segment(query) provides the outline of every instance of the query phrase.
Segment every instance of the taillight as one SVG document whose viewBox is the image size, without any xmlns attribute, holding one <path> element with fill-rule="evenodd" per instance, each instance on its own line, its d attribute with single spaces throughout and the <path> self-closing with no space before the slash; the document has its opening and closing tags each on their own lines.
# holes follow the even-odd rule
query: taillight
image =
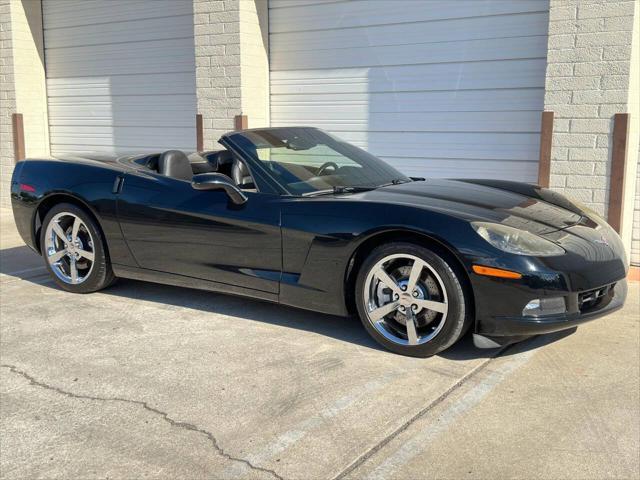
<svg viewBox="0 0 640 480">
<path fill-rule="evenodd" d="M 20 190 L 26 192 L 34 192 L 36 191 L 34 186 L 27 184 L 20 183 Z"/>
</svg>

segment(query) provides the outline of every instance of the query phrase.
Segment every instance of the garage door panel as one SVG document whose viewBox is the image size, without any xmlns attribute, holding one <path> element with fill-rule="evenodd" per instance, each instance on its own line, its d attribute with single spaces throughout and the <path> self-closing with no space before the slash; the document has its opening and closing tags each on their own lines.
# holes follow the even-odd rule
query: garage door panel
<svg viewBox="0 0 640 480">
<path fill-rule="evenodd" d="M 474 176 L 532 181 L 537 178 L 540 120 L 543 104 L 547 43 L 548 1 L 380 2 L 373 0 L 354 2 L 320 2 L 302 7 L 289 2 L 270 2 L 271 122 L 273 126 L 303 124 L 324 128 L 392 162 L 406 172 L 439 176 Z"/>
<path fill-rule="evenodd" d="M 306 112 L 312 112 L 314 116 L 322 114 L 349 113 L 364 105 L 368 114 L 391 112 L 415 112 L 488 111 L 520 111 L 525 110 L 538 111 L 540 94 L 537 88 L 527 90 L 490 90 L 444 91 L 398 92 L 391 95 L 384 93 L 374 93 L 336 94 L 331 99 L 331 105 L 327 105 L 327 94 L 293 95 L 272 95 L 272 110 L 277 116 L 302 115 Z"/>
<path fill-rule="evenodd" d="M 411 159 L 391 157 L 380 157 L 384 160 L 400 170 L 411 176 L 422 176 L 440 178 L 444 177 L 459 178 L 481 178 L 505 180 L 510 180 L 521 175 L 532 176 L 537 176 L 537 163 L 528 161 L 521 162 L 498 160 L 499 161 L 484 160 L 481 165 L 475 161 L 468 161 L 456 159 L 443 159 L 433 158 L 426 162 L 422 159 Z M 453 170 L 457 171 L 455 175 L 450 175 Z"/>
<path fill-rule="evenodd" d="M 77 126 L 59 127 L 51 126 L 52 136 L 55 136 L 55 148 L 62 149 L 72 146 L 81 146 L 80 151 L 87 151 L 86 147 L 91 147 L 91 151 L 96 149 L 92 147 L 109 147 L 115 143 L 120 151 L 128 151 L 137 146 L 143 147 L 147 150 L 156 151 L 158 143 L 168 142 L 178 148 L 188 149 L 192 146 L 184 144 L 184 137 L 190 127 L 155 127 L 151 126 L 139 127 L 86 126 Z"/>
<path fill-rule="evenodd" d="M 273 48 L 272 60 L 274 69 L 284 70 L 291 69 L 367 67 L 381 65 L 400 65 L 480 61 L 519 58 L 540 58 L 546 51 L 547 37 L 542 35 L 532 37 L 512 38 L 507 42 L 503 39 L 493 39 L 426 44 L 422 44 L 411 49 L 404 45 L 352 48 L 346 48 L 338 51 L 332 50 L 315 50 L 312 56 L 306 51 L 279 52 Z"/>
<path fill-rule="evenodd" d="M 140 73 L 144 74 L 170 72 L 195 71 L 195 59 L 193 49 L 193 39 L 181 39 L 183 38 L 149 42 L 137 42 L 125 44 L 110 44 L 47 50 L 48 78 L 110 75 Z"/>
<path fill-rule="evenodd" d="M 337 126 L 342 126 L 343 130 L 366 128 L 370 132 L 386 131 L 443 132 L 451 131 L 456 132 L 539 132 L 540 120 L 537 112 L 458 112 L 426 112 L 378 113 L 371 115 L 365 111 L 359 112 L 348 109 L 337 109 L 333 111 L 319 112 L 316 116 L 308 109 L 303 115 L 295 112 L 288 115 L 282 113 L 278 116 L 279 120 L 287 124 L 298 123 L 315 126 L 332 130 Z"/>
<path fill-rule="evenodd" d="M 380 66 L 365 68 L 336 68 L 326 69 L 271 71 L 271 92 L 277 102 L 277 95 L 287 94 L 292 95 L 358 93 L 391 93 L 407 91 L 419 91 L 450 90 L 455 92 L 468 89 L 538 88 L 544 89 L 546 59 L 531 59 L 529 60 L 517 60 L 426 65 Z"/>
<path fill-rule="evenodd" d="M 108 76 L 51 78 L 47 80 L 48 93 L 53 101 L 58 101 L 65 97 L 102 96 L 111 95 L 116 91 L 118 95 L 136 96 L 141 95 L 160 95 L 171 96 L 181 92 L 193 99 L 194 81 L 192 72 L 178 72 L 176 73 L 155 73 L 149 81 L 143 82 L 139 75 L 126 75 Z"/>
<path fill-rule="evenodd" d="M 192 2 L 167 0 L 157 1 L 141 0 L 93 1 L 71 0 L 43 0 L 43 13 L 51 150 L 54 155 L 93 151 L 108 152 L 155 151 L 172 148 L 193 149 L 195 145 L 195 62 Z"/>
<path fill-rule="evenodd" d="M 349 139 L 360 146 L 376 151 L 377 155 L 382 156 L 412 158 L 424 158 L 424 152 L 429 151 L 429 159 L 434 158 L 459 159 L 502 160 L 525 161 L 530 160 L 529 152 L 535 145 L 538 136 L 531 134 L 508 134 L 504 133 L 482 134 L 473 134 L 471 141 L 468 137 L 472 134 L 454 133 L 416 133 L 411 136 L 410 140 L 404 141 L 410 134 L 403 135 L 398 139 L 391 140 L 395 132 L 385 132 L 385 134 L 377 135 L 372 135 L 360 141 Z M 340 134 L 344 138 L 358 138 L 345 132 Z M 473 142 L 474 138 L 478 142 Z M 439 138 L 443 136 L 447 138 Z"/>
<path fill-rule="evenodd" d="M 169 38 L 183 38 L 192 28 L 193 15 L 189 13 L 167 17 L 133 20 L 123 22 L 109 23 L 94 25 L 85 25 L 65 28 L 61 31 L 49 30 L 45 39 L 48 49 L 54 49 L 68 47 L 73 47 L 142 41 L 147 42 L 157 40 L 165 40 Z"/>
<path fill-rule="evenodd" d="M 75 27 L 82 25 L 94 25 L 119 22 L 128 22 L 145 19 L 191 14 L 193 8 L 191 2 L 171 0 L 155 0 L 151 2 L 145 0 L 46 0 L 43 3 L 43 15 L 46 19 L 48 29 Z"/>
<path fill-rule="evenodd" d="M 84 125 L 111 125 L 136 127 L 141 124 L 149 126 L 162 126 L 166 124 L 167 117 L 171 117 L 171 125 L 178 127 L 193 127 L 194 118 L 189 113 L 187 107 L 195 108 L 195 101 L 191 106 L 192 99 L 188 98 L 183 102 L 179 101 L 180 97 L 174 95 L 173 104 L 161 103 L 154 101 L 158 96 L 141 97 L 106 98 L 101 102 L 92 97 L 90 101 L 84 102 L 80 101 L 71 105 L 65 103 L 61 104 L 50 103 L 49 110 L 51 117 L 50 126 L 69 125 L 77 125 L 80 121 Z M 164 100 L 160 96 L 159 101 Z"/>
<path fill-rule="evenodd" d="M 357 28 L 363 26 L 436 21 L 474 16 L 513 14 L 529 12 L 545 12 L 548 8 L 548 3 L 544 0 L 510 0 L 496 1 L 474 0 L 450 0 L 419 2 L 414 0 L 376 1 L 322 2 L 312 5 L 302 3 L 297 6 L 293 3 L 281 3 L 271 0 L 269 4 L 270 8 L 270 33 L 276 33 L 292 31 L 329 30 L 340 28 Z"/>
<path fill-rule="evenodd" d="M 546 26 L 548 15 L 543 12 L 532 13 L 507 17 L 501 16 L 493 16 L 456 19 L 429 23 L 427 29 L 423 22 L 373 26 L 358 28 L 337 29 L 329 36 L 323 31 L 272 33 L 269 46 L 280 53 L 311 49 L 316 50 L 335 50 L 338 55 L 345 49 L 360 48 L 371 48 L 380 46 L 422 44 L 495 38 L 537 36 Z"/>
</svg>

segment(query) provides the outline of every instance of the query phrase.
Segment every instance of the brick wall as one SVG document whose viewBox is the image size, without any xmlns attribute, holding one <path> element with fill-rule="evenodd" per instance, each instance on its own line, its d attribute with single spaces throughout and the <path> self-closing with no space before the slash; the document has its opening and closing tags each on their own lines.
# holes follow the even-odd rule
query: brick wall
<svg viewBox="0 0 640 480">
<path fill-rule="evenodd" d="M 14 158 L 13 149 L 11 116 L 15 111 L 15 95 L 13 71 L 13 54 L 11 32 L 10 9 L 10 0 L 0 0 L 0 206 L 9 206 L 9 192 L 10 178 L 13 168 Z"/>
<path fill-rule="evenodd" d="M 550 186 L 590 206 L 606 217 L 607 211 L 613 120 L 614 113 L 633 113 L 633 131 L 637 138 L 637 121 L 635 108 L 630 102 L 632 51 L 634 23 L 637 19 L 637 3 L 633 1 L 550 0 L 550 12 L 545 101 L 545 110 L 553 110 L 555 114 Z M 635 179 L 637 157 L 637 149 L 631 149 L 635 152 L 630 156 L 628 178 Z M 628 193 L 633 197 L 635 187 L 631 186 Z M 626 241 L 630 244 L 630 226 Z"/>
<path fill-rule="evenodd" d="M 241 0 L 240 5 L 241 65 L 241 100 L 242 114 L 249 116 L 249 128 L 264 127 L 269 125 L 269 113 L 270 107 L 269 90 L 268 13 L 268 2 L 263 0 Z"/>
<path fill-rule="evenodd" d="M 221 134 L 233 129 L 233 117 L 241 112 L 240 87 L 240 44 L 239 21 L 239 5 L 238 1 L 218 0 L 194 0 L 194 32 L 196 64 L 196 88 L 198 113 L 203 114 L 204 149 L 218 148 L 217 141 Z"/>
<path fill-rule="evenodd" d="M 195 38 L 197 97 L 198 113 L 203 114 L 204 149 L 218 148 L 217 141 L 221 135 L 234 129 L 234 116 L 241 114 L 249 115 L 250 127 L 263 126 L 268 124 L 268 38 L 266 22 L 266 2 L 262 0 L 194 0 L 194 30 Z"/>
<path fill-rule="evenodd" d="M 10 180 L 14 164 L 13 139 L 11 117 L 12 113 L 22 113 L 24 122 L 25 152 L 27 157 L 45 156 L 49 154 L 48 120 L 42 30 L 41 4 L 39 0 L 0 0 L 0 41 L 2 45 L 0 56 L 1 75 L 0 93 L 0 205 L 9 206 Z"/>
<path fill-rule="evenodd" d="M 23 114 L 25 142 L 25 153 L 28 158 L 45 156 L 49 156 L 49 134 L 48 115 L 44 57 L 44 49 L 41 0 L 12 0 L 11 13 L 13 45 L 13 63 L 17 112 Z"/>
<path fill-rule="evenodd" d="M 269 76 L 267 18 L 267 3 L 263 0 L 194 0 L 194 26 L 196 57 L 196 92 L 198 100 L 198 112 L 203 116 L 204 149 L 218 148 L 217 141 L 221 135 L 234 129 L 234 116 L 242 114 L 249 116 L 249 127 L 268 126 L 269 98 Z"/>
</svg>

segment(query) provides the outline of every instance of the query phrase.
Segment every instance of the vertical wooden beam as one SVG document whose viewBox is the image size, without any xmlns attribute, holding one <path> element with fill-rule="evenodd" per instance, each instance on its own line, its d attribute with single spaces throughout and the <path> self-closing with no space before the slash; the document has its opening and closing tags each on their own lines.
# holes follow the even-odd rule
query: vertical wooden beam
<svg viewBox="0 0 640 480">
<path fill-rule="evenodd" d="M 539 157 L 538 185 L 548 188 L 550 183 L 551 159 L 551 155 L 553 131 L 554 113 L 553 111 L 543 111 L 541 118 L 540 150 Z"/>
<path fill-rule="evenodd" d="M 244 130 L 248 128 L 248 119 L 247 115 L 236 115 L 234 119 L 235 130 Z"/>
<path fill-rule="evenodd" d="M 23 124 L 23 115 L 19 113 L 13 113 L 12 116 L 13 144 L 14 148 L 14 158 L 15 162 L 25 159 L 26 155 L 25 150 L 24 125 Z"/>
<path fill-rule="evenodd" d="M 196 148 L 197 152 L 201 152 L 204 150 L 203 141 L 203 119 L 202 114 L 196 114 Z"/>
<path fill-rule="evenodd" d="M 611 165 L 609 188 L 609 198 L 607 218 L 608 223 L 619 233 L 621 232 L 624 211 L 625 179 L 627 149 L 629 126 L 629 113 L 616 113 L 614 117 Z"/>
</svg>

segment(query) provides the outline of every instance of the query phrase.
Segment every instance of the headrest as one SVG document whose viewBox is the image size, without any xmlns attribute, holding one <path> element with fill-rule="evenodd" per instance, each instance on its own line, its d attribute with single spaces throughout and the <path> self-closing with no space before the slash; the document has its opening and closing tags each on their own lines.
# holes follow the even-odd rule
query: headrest
<svg viewBox="0 0 640 480">
<path fill-rule="evenodd" d="M 206 152 L 202 154 L 207 160 L 211 165 L 214 171 L 219 171 L 220 167 L 224 165 L 230 165 L 233 161 L 233 156 L 231 152 L 227 150 L 222 150 L 218 151 Z"/>
<path fill-rule="evenodd" d="M 191 180 L 193 176 L 193 172 L 188 158 L 184 152 L 177 150 L 168 150 L 161 154 L 158 159 L 158 172 L 163 175 L 174 178 L 184 180 Z"/>
</svg>

